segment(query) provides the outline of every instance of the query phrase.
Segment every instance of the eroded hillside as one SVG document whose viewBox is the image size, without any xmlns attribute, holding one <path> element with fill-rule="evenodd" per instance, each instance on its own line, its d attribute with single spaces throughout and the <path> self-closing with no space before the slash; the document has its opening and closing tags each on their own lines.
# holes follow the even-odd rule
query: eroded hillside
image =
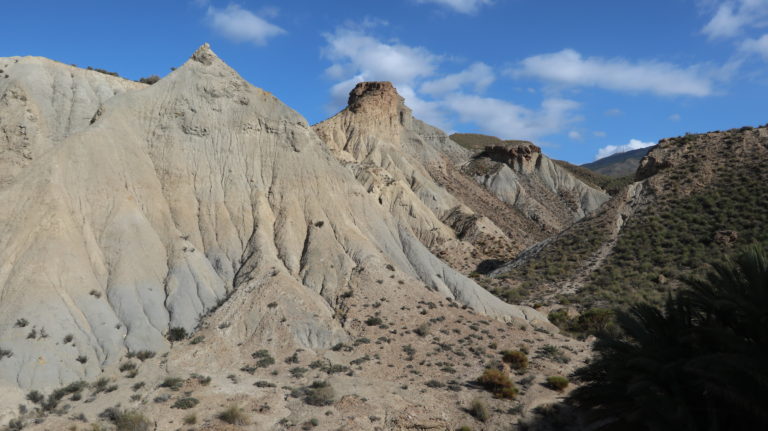
<svg viewBox="0 0 768 431">
<path fill-rule="evenodd" d="M 33 58 L 0 59 L 37 72 L 9 73 L 0 90 L 14 98 L 1 107 L 5 130 L 35 129 L 38 143 L 0 190 L 0 264 L 0 415 L 40 429 L 63 429 L 78 421 L 118 424 L 126 410 L 151 418 L 157 429 L 177 429 L 192 412 L 205 429 L 229 429 L 220 413 L 230 406 L 245 416 L 252 429 L 280 429 L 316 420 L 320 429 L 419 429 L 452 429 L 465 422 L 477 423 L 467 411 L 475 398 L 497 411 L 487 426 L 498 427 L 531 415 L 536 406 L 554 401 L 561 394 L 541 384 L 549 374 L 568 374 L 586 358 L 587 345 L 560 335 L 547 319 L 532 308 L 505 303 L 430 252 L 450 243 L 476 251 L 521 247 L 511 224 L 495 224 L 478 203 L 494 201 L 473 179 L 451 180 L 465 154 L 439 131 L 406 116 L 402 101 L 389 100 L 399 111 L 390 123 L 356 123 L 368 107 L 363 91 L 346 112 L 325 126 L 331 139 L 322 140 L 303 118 L 270 94 L 247 83 L 205 46 L 169 75 L 149 87 Z M 58 79 L 37 79 L 39 75 L 63 77 L 69 88 L 55 106 L 74 106 L 71 124 L 43 108 L 59 90 Z M 481 197 L 466 205 L 435 178 L 449 184 L 473 184 Z M 531 363 L 513 372 L 500 361 L 504 350 L 527 351 Z M 497 383 L 477 381 L 487 366 L 501 370 L 505 399 L 493 399 Z M 109 89 L 113 96 L 78 98 L 93 88 Z M 19 141 L 10 139 L 3 151 L 12 162 Z"/>
</svg>

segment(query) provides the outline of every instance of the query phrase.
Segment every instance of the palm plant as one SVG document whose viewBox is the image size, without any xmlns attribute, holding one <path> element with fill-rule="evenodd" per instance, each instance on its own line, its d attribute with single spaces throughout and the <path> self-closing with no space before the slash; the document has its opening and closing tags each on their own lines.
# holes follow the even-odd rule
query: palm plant
<svg viewBox="0 0 768 431">
<path fill-rule="evenodd" d="M 577 374 L 585 384 L 574 392 L 573 399 L 588 411 L 591 418 L 599 428 L 629 430 L 717 430 L 768 429 L 768 299 L 768 262 L 765 251 L 752 248 L 735 260 L 718 265 L 703 279 L 688 281 L 690 288 L 668 298 L 663 310 L 647 305 L 639 305 L 617 317 L 623 332 L 621 336 L 604 335 L 596 344 L 597 358 Z"/>
</svg>

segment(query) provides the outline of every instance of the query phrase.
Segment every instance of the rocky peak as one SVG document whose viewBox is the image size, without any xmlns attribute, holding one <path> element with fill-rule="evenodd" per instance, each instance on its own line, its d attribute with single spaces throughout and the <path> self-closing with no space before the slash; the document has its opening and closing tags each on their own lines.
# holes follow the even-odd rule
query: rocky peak
<svg viewBox="0 0 768 431">
<path fill-rule="evenodd" d="M 205 65 L 210 65 L 218 58 L 216 54 L 211 50 L 209 43 L 204 43 L 195 51 L 191 57 L 192 60 L 196 61 Z"/>
<path fill-rule="evenodd" d="M 516 162 L 523 164 L 530 161 L 535 157 L 541 154 L 541 148 L 532 143 L 521 141 L 521 142 L 512 144 L 488 146 L 478 157 L 486 157 L 498 162 L 504 163 L 512 166 Z"/>
<path fill-rule="evenodd" d="M 391 82 L 383 81 L 378 82 L 362 82 L 357 84 L 354 89 L 350 92 L 348 102 L 348 109 L 354 113 L 368 113 L 390 117 L 397 117 L 401 125 L 405 125 L 411 119 L 411 110 L 405 106 L 404 98 L 398 94 L 397 90 Z"/>
</svg>

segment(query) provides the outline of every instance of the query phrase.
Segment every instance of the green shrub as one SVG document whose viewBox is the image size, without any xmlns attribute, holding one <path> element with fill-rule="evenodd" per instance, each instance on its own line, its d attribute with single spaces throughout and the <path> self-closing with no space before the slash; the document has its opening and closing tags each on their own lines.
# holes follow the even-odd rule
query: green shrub
<svg viewBox="0 0 768 431">
<path fill-rule="evenodd" d="M 153 358 L 156 355 L 155 352 L 147 350 L 140 350 L 142 351 L 134 352 L 130 352 L 127 356 L 128 358 L 132 358 L 134 357 L 142 361 Z"/>
<path fill-rule="evenodd" d="M 236 406 L 231 406 L 226 409 L 218 414 L 217 418 L 229 424 L 239 426 L 248 425 L 250 421 L 248 417 L 245 413 L 240 407 Z"/>
<path fill-rule="evenodd" d="M 137 368 L 137 364 L 133 362 L 128 361 L 123 363 L 119 366 L 119 371 L 123 372 L 128 371 L 136 370 Z"/>
<path fill-rule="evenodd" d="M 195 407 L 199 403 L 198 399 L 191 397 L 186 397 L 184 398 L 177 399 L 171 407 L 179 409 L 189 409 Z"/>
<path fill-rule="evenodd" d="M 494 368 L 487 368 L 478 380 L 478 383 L 491 393 L 497 398 L 510 399 L 514 399 L 518 392 L 514 384 L 504 372 Z"/>
<path fill-rule="evenodd" d="M 183 423 L 186 425 L 193 425 L 197 423 L 197 416 L 194 414 L 188 414 L 190 415 L 186 415 L 183 419 Z"/>
<path fill-rule="evenodd" d="M 174 327 L 170 328 L 166 336 L 169 341 L 173 342 L 180 341 L 188 337 L 187 330 L 182 327 Z"/>
<path fill-rule="evenodd" d="M 156 75 L 152 75 L 148 77 L 144 77 L 140 78 L 138 82 L 147 84 L 152 85 L 156 83 L 160 80 L 160 77 Z"/>
<path fill-rule="evenodd" d="M 549 376 L 546 380 L 548 386 L 553 389 L 557 391 L 562 392 L 569 385 L 569 381 L 566 377 L 560 376 Z"/>
<path fill-rule="evenodd" d="M 315 381 L 307 390 L 304 400 L 307 404 L 315 406 L 325 406 L 333 404 L 335 401 L 335 391 L 329 383 L 324 381 Z"/>
<path fill-rule="evenodd" d="M 117 431 L 149 431 L 154 428 L 154 424 L 141 413 L 135 410 L 130 411 L 122 410 L 117 407 L 111 407 L 102 412 L 99 416 L 112 422 L 115 426 Z"/>
<path fill-rule="evenodd" d="M 173 391 L 177 391 L 181 389 L 184 383 L 184 379 L 179 378 L 175 377 L 166 377 L 160 385 L 160 387 L 167 388 Z"/>
<path fill-rule="evenodd" d="M 383 321 L 380 317 L 376 316 L 372 316 L 368 318 L 367 318 L 365 322 L 367 326 L 377 326 L 382 325 Z"/>
<path fill-rule="evenodd" d="M 426 324 L 422 324 L 415 329 L 414 328 L 414 333 L 415 333 L 420 336 L 423 337 L 429 334 L 430 327 L 429 325 L 425 323 Z"/>
<path fill-rule="evenodd" d="M 527 369 L 528 365 L 528 359 L 526 354 L 520 351 L 503 351 L 502 354 L 502 361 L 506 363 L 513 369 L 522 371 Z"/>
<path fill-rule="evenodd" d="M 486 422 L 490 417 L 490 413 L 488 408 L 484 402 L 479 399 L 474 399 L 470 405 L 469 409 L 469 413 L 478 420 L 482 422 Z"/>
<path fill-rule="evenodd" d="M 445 387 L 445 384 L 439 381 L 435 380 L 430 380 L 426 382 L 425 385 L 432 388 L 441 388 Z"/>
<path fill-rule="evenodd" d="M 36 390 L 32 390 L 27 394 L 26 399 L 30 401 L 35 404 L 39 404 L 40 403 L 44 400 L 44 396 L 40 392 Z"/>
</svg>

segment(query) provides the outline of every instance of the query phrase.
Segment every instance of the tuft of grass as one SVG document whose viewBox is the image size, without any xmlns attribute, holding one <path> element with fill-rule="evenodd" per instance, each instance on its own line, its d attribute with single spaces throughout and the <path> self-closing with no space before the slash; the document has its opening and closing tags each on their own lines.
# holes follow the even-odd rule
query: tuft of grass
<svg viewBox="0 0 768 431">
<path fill-rule="evenodd" d="M 490 412 L 486 404 L 482 400 L 478 399 L 474 399 L 471 403 L 468 410 L 470 414 L 478 420 L 482 422 L 486 422 L 490 417 Z"/>
<path fill-rule="evenodd" d="M 162 387 L 167 388 L 173 391 L 177 391 L 180 390 L 184 383 L 184 379 L 176 377 L 166 377 L 160 385 Z"/>
<path fill-rule="evenodd" d="M 248 425 L 250 421 L 248 417 L 244 411 L 240 407 L 232 405 L 218 414 L 217 418 L 229 424 L 239 426 Z"/>
<path fill-rule="evenodd" d="M 561 393 L 570 383 L 568 378 L 561 376 L 549 376 L 546 380 L 548 386 L 553 389 Z"/>
</svg>

